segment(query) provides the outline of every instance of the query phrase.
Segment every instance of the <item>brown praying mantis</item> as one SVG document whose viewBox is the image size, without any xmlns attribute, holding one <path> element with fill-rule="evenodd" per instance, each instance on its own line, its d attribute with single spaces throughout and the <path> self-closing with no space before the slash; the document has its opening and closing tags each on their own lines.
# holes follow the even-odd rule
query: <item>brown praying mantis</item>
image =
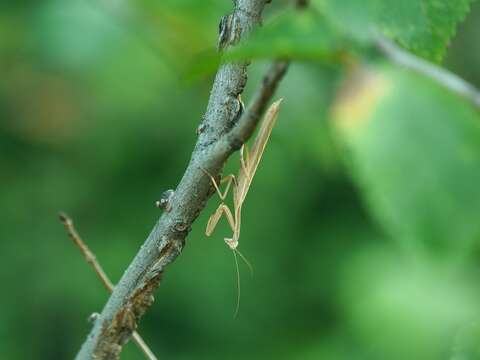
<svg viewBox="0 0 480 360">
<path fill-rule="evenodd" d="M 203 170 L 210 179 L 218 194 L 222 202 L 211 216 L 208 221 L 206 228 L 206 235 L 210 236 L 213 232 L 219 221 L 224 214 L 233 232 L 232 238 L 224 238 L 224 241 L 233 252 L 235 260 L 237 279 L 237 304 L 235 314 L 238 312 L 240 295 L 240 279 L 238 263 L 236 253 L 242 258 L 252 272 L 252 267 L 245 257 L 237 249 L 239 243 L 241 220 L 241 210 L 247 194 L 273 128 L 275 124 L 280 105 L 282 98 L 272 104 L 268 110 L 261 124 L 260 128 L 249 153 L 246 144 L 243 144 L 240 150 L 240 169 L 236 178 L 232 173 L 220 180 L 220 184 L 227 183 L 223 194 L 214 177 L 206 171 Z M 230 209 L 224 202 L 231 186 L 233 189 L 233 214 Z"/>
</svg>

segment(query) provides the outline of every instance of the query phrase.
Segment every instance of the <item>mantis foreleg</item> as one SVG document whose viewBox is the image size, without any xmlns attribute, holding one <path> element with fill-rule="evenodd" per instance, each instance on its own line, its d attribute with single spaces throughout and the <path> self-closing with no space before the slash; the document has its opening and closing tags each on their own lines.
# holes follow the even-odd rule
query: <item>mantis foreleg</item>
<svg viewBox="0 0 480 360">
<path fill-rule="evenodd" d="M 217 209 L 211 216 L 208 221 L 206 229 L 206 235 L 209 236 L 211 235 L 215 228 L 223 213 L 225 215 L 229 224 L 233 231 L 235 231 L 235 220 L 229 208 L 223 203 L 221 203 Z"/>
</svg>

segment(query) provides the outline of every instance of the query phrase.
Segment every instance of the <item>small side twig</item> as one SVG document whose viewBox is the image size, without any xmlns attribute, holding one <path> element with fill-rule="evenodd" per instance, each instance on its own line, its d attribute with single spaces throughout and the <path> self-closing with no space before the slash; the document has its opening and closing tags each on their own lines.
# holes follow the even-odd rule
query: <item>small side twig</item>
<svg viewBox="0 0 480 360">
<path fill-rule="evenodd" d="M 289 65 L 289 61 L 277 60 L 270 65 L 262 80 L 248 105 L 246 110 L 235 126 L 231 131 L 227 140 L 228 142 L 233 143 L 237 142 L 244 143 L 252 134 L 255 129 L 257 124 L 274 94 L 278 86 L 288 69 Z"/>
<path fill-rule="evenodd" d="M 99 278 L 106 289 L 111 293 L 113 290 L 114 286 L 99 263 L 94 255 L 88 247 L 83 241 L 77 232 L 74 226 L 73 221 L 63 212 L 59 214 L 60 220 L 64 225 L 68 235 L 83 254 L 87 263 L 90 264 L 93 269 Z"/>
<path fill-rule="evenodd" d="M 65 213 L 61 212 L 59 216 L 60 221 L 63 223 L 67 233 L 74 243 L 80 250 L 85 258 L 86 262 L 92 267 L 106 289 L 111 293 L 114 289 L 114 285 L 109 278 L 98 261 L 97 261 L 95 256 L 86 244 L 81 238 L 75 228 L 72 220 Z M 135 330 L 132 334 L 133 340 L 139 348 L 144 354 L 147 359 L 152 360 L 157 360 L 157 358 L 139 334 Z"/>
<path fill-rule="evenodd" d="M 414 71 L 428 77 L 438 83 L 442 86 L 472 102 L 475 106 L 480 108 L 480 91 L 471 84 L 457 75 L 443 68 L 418 57 L 411 53 L 401 48 L 391 41 L 382 35 L 378 34 L 375 37 L 376 46 L 384 55 L 394 63 Z"/>
</svg>

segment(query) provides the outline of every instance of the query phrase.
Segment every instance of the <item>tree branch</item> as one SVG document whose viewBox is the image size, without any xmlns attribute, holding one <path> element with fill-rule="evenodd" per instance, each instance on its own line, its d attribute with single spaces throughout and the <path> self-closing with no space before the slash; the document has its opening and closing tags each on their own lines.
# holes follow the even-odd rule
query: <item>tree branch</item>
<svg viewBox="0 0 480 360">
<path fill-rule="evenodd" d="M 75 228 L 72 220 L 64 213 L 60 213 L 59 217 L 62 223 L 63 223 L 68 235 L 83 254 L 88 265 L 89 263 L 109 293 L 113 291 L 114 286 L 106 274 L 99 262 L 97 261 L 95 256 L 81 238 Z M 158 360 L 151 350 L 138 333 L 134 330 L 132 337 L 135 343 L 144 354 L 147 359 L 152 360 Z"/>
<path fill-rule="evenodd" d="M 391 41 L 382 35 L 377 35 L 375 38 L 376 45 L 383 54 L 393 62 L 401 66 L 405 67 L 430 78 L 442 86 L 472 102 L 476 107 L 480 107 L 480 92 L 474 86 L 455 74 L 445 69 L 418 57 L 401 48 Z"/>
<path fill-rule="evenodd" d="M 266 79 L 262 87 L 265 91 L 271 91 L 269 96 L 258 95 L 246 115 L 240 119 L 243 108 L 240 98 L 247 80 L 246 70 L 247 62 L 224 64 L 220 66 L 215 79 L 204 119 L 197 131 L 199 136 L 189 164 L 176 190 L 169 199 L 169 204 L 117 285 L 77 356 L 76 360 L 105 359 L 118 359 L 123 346 L 127 342 L 142 316 L 154 301 L 153 294 L 159 285 L 165 268 L 181 253 L 192 224 L 214 191 L 209 178 L 203 173 L 202 168 L 215 175 L 219 174 L 227 158 L 248 139 L 258 119 L 258 113 L 267 103 L 284 71 L 278 68 L 275 76 Z M 222 19 L 222 23 L 227 26 L 222 28 L 219 44 L 223 48 L 235 44 L 254 27 L 259 24 L 262 11 L 268 0 L 236 0 L 233 14 Z M 253 111 L 256 115 L 249 115 Z"/>
</svg>

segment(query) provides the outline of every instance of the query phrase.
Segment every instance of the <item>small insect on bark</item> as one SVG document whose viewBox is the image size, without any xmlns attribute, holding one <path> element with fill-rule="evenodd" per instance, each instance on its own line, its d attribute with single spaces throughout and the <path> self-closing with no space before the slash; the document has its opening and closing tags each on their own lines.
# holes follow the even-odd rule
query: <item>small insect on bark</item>
<svg viewBox="0 0 480 360">
<path fill-rule="evenodd" d="M 241 257 L 252 271 L 252 267 L 245 257 L 241 254 L 237 248 L 239 243 L 242 207 L 256 171 L 277 118 L 280 104 L 283 100 L 281 99 L 272 104 L 268 110 L 261 124 L 260 128 L 249 153 L 246 144 L 243 144 L 240 150 L 240 169 L 236 178 L 232 173 L 220 180 L 220 185 L 225 183 L 227 184 L 223 193 L 220 190 L 219 185 L 213 176 L 203 169 L 202 169 L 210 179 L 218 194 L 222 202 L 209 219 L 206 228 L 206 235 L 210 237 L 223 214 L 224 214 L 233 232 L 232 237 L 223 239 L 232 251 L 235 259 L 237 278 L 237 302 L 235 316 L 238 312 L 240 296 L 240 278 L 237 258 L 237 254 Z M 231 186 L 233 189 L 233 213 L 230 209 L 224 202 Z"/>
</svg>

